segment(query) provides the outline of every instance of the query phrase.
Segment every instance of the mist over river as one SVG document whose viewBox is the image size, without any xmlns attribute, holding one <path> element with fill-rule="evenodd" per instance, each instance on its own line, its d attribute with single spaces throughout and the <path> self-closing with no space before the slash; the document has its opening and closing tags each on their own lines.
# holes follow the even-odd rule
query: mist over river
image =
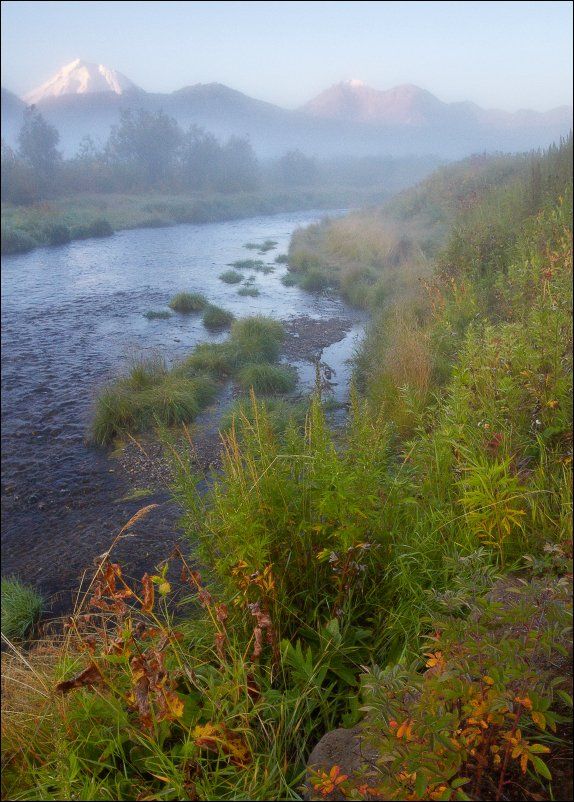
<svg viewBox="0 0 574 802">
<path fill-rule="evenodd" d="M 300 319 L 343 325 L 317 353 L 331 366 L 334 398 L 344 401 L 350 370 L 348 363 L 365 321 L 333 295 L 315 295 L 280 283 L 287 266 L 273 263 L 276 256 L 286 252 L 292 232 L 325 216 L 325 212 L 300 212 L 221 223 L 123 231 L 107 239 L 86 240 L 3 258 L 2 283 L 2 572 L 35 585 L 53 600 L 53 610 L 67 609 L 71 591 L 95 557 L 105 551 L 113 537 L 136 510 L 153 500 L 160 504 L 121 546 L 116 558 L 129 557 L 129 572 L 139 576 L 168 554 L 170 546 L 177 541 L 177 510 L 166 489 L 142 500 L 122 500 L 138 485 L 107 451 L 86 445 L 86 439 L 95 395 L 102 384 L 119 373 L 135 353 L 160 351 L 169 362 L 186 355 L 196 343 L 225 339 L 226 334 L 209 334 L 198 315 L 149 320 L 143 316 L 146 311 L 165 309 L 170 298 L 179 291 L 203 292 L 209 300 L 240 317 L 261 313 L 291 324 Z M 238 296 L 238 285 L 227 285 L 218 278 L 231 262 L 253 258 L 274 265 L 272 274 L 253 274 L 259 297 Z M 299 392 L 305 392 L 314 382 L 315 368 L 310 360 L 298 357 L 291 360 L 300 374 Z M 249 242 L 261 243 L 271 238 L 278 246 L 264 255 L 242 247 Z M 247 279 L 253 271 L 244 270 Z"/>
</svg>

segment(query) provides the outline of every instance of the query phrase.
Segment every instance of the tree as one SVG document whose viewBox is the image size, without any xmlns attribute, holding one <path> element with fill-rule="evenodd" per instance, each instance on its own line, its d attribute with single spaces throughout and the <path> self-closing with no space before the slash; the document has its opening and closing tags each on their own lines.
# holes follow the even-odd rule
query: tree
<svg viewBox="0 0 574 802">
<path fill-rule="evenodd" d="M 236 137 L 231 137 L 223 148 L 223 166 L 219 189 L 224 192 L 247 191 L 255 189 L 258 183 L 259 175 L 259 165 L 252 147 L 247 139 Z"/>
<path fill-rule="evenodd" d="M 145 186 L 155 186 L 169 182 L 172 177 L 173 169 L 182 137 L 181 131 L 176 121 L 160 111 L 153 113 L 140 109 L 135 114 L 130 110 L 121 111 L 120 125 L 112 128 L 107 147 L 109 157 L 113 160 L 131 165 L 136 168 L 138 177 Z"/>
<path fill-rule="evenodd" d="M 60 164 L 62 159 L 61 153 L 56 148 L 60 138 L 57 129 L 46 122 L 33 104 L 25 110 L 23 126 L 18 137 L 19 153 L 23 160 L 27 163 L 44 179 L 52 179 Z"/>
<path fill-rule="evenodd" d="M 300 150 L 294 150 L 286 153 L 278 162 L 278 171 L 280 181 L 286 186 L 292 187 L 299 186 L 309 186 L 317 182 L 318 174 L 318 170 L 317 165 L 314 159 L 306 156 Z"/>
<path fill-rule="evenodd" d="M 180 153 L 180 180 L 186 189 L 205 191 L 216 189 L 221 182 L 224 165 L 223 148 L 213 134 L 208 133 L 196 126 L 191 126 L 183 138 Z"/>
</svg>

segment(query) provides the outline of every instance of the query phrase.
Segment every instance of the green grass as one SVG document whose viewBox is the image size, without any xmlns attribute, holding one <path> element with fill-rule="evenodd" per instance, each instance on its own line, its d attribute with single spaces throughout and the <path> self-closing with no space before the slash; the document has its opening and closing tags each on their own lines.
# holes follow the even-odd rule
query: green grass
<svg viewBox="0 0 574 802">
<path fill-rule="evenodd" d="M 293 426 L 299 430 L 303 430 L 308 410 L 308 405 L 306 401 L 297 402 L 272 397 L 258 400 L 254 404 L 252 399 L 238 399 L 223 415 L 220 422 L 220 431 L 228 435 L 233 428 L 240 433 L 245 427 L 252 428 L 256 423 L 257 418 L 264 417 L 273 433 L 280 437 L 284 437 L 288 429 Z"/>
<path fill-rule="evenodd" d="M 30 633 L 39 618 L 43 604 L 43 599 L 34 589 L 22 583 L 15 578 L 3 578 L 1 582 L 1 632 L 10 640 L 23 638 Z"/>
<path fill-rule="evenodd" d="M 282 324 L 264 316 L 257 316 L 235 321 L 231 328 L 231 341 L 236 353 L 237 364 L 244 365 L 249 363 L 266 362 L 273 362 L 277 361 L 285 334 Z"/>
<path fill-rule="evenodd" d="M 224 282 L 228 284 L 235 284 L 239 283 L 243 280 L 243 276 L 238 272 L 234 270 L 229 270 L 219 275 L 219 279 Z"/>
<path fill-rule="evenodd" d="M 187 314 L 196 313 L 204 310 L 208 304 L 207 300 L 204 295 L 197 293 L 193 293 L 181 292 L 174 296 L 169 303 L 169 307 L 180 314 Z"/>
<path fill-rule="evenodd" d="M 102 390 L 97 398 L 91 434 L 94 444 L 107 445 L 117 438 L 129 433 L 141 432 L 154 427 L 167 427 L 189 422 L 215 397 L 217 384 L 208 376 L 184 376 L 178 368 L 169 371 L 160 358 L 137 360 L 131 367 L 127 375 L 116 380 Z"/>
<path fill-rule="evenodd" d="M 234 315 L 232 313 L 217 306 L 209 304 L 205 309 L 202 321 L 204 326 L 208 329 L 213 331 L 228 328 L 232 323 L 234 319 Z"/>
<path fill-rule="evenodd" d="M 258 395 L 266 395 L 278 393 L 287 393 L 291 392 L 295 389 L 297 382 L 297 373 L 293 368 L 259 363 L 260 364 L 247 365 L 240 370 L 237 375 L 237 381 L 244 390 L 248 390 L 252 389 Z"/>
<path fill-rule="evenodd" d="M 268 239 L 260 244 L 252 242 L 246 243 L 243 247 L 247 249 L 253 250 L 257 250 L 261 253 L 265 253 L 273 249 L 277 246 L 277 242 L 273 240 Z"/>
<path fill-rule="evenodd" d="M 257 271 L 261 271 L 265 266 L 265 262 L 258 260 L 249 259 L 245 260 L 238 260 L 234 262 L 230 263 L 230 266 L 237 269 L 249 269 Z"/>
<path fill-rule="evenodd" d="M 150 320 L 157 319 L 168 319 L 172 316 L 170 312 L 166 310 L 149 310 L 142 315 Z"/>
<path fill-rule="evenodd" d="M 289 258 L 287 254 L 279 254 L 274 260 L 276 264 L 288 264 Z"/>
<path fill-rule="evenodd" d="M 205 373 L 217 377 L 225 377 L 231 375 L 234 369 L 235 361 L 233 349 L 228 341 L 224 343 L 201 343 L 196 346 L 191 355 L 182 362 L 180 369 L 190 375 L 198 373 Z"/>
<path fill-rule="evenodd" d="M 255 297 L 259 296 L 260 292 L 258 288 L 251 286 L 241 287 L 238 291 L 238 295 L 242 296 Z"/>
</svg>

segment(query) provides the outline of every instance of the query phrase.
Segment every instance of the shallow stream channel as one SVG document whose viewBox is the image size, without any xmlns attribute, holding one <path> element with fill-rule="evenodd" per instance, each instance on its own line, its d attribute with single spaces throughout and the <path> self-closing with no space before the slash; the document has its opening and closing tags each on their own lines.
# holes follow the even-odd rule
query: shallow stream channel
<svg viewBox="0 0 574 802">
<path fill-rule="evenodd" d="M 299 212 L 220 223 L 122 231 L 107 239 L 85 240 L 2 259 L 2 575 L 15 576 L 43 591 L 54 614 L 69 611 L 74 588 L 137 509 L 154 502 L 159 505 L 119 542 L 115 556 L 131 576 L 139 577 L 167 555 L 181 536 L 177 525 L 179 510 L 173 502 L 151 440 L 134 441 L 121 451 L 90 446 L 87 439 L 95 396 L 102 385 L 122 372 L 135 355 L 161 353 L 169 363 L 186 356 L 198 342 L 220 342 L 227 333 L 211 334 L 203 327 L 201 315 L 173 315 L 166 319 L 146 319 L 148 310 L 166 310 L 170 298 L 180 291 L 202 292 L 208 300 L 240 317 L 262 314 L 284 322 L 287 333 L 282 361 L 298 368 L 298 395 L 308 394 L 315 382 L 317 361 L 335 402 L 345 403 L 351 371 L 350 360 L 364 331 L 366 319 L 332 294 L 311 294 L 280 282 L 288 268 L 274 259 L 286 253 L 293 230 L 320 220 L 327 212 Z M 193 425 L 198 464 L 208 470 L 217 448 L 217 421 L 237 392 L 229 386 Z M 233 262 L 248 259 L 263 260 L 273 272 L 242 270 L 243 283 L 229 286 L 218 278 Z M 261 243 L 271 239 L 277 244 L 263 254 L 244 247 L 247 243 Z M 246 283 L 260 290 L 257 298 L 237 294 Z"/>
</svg>

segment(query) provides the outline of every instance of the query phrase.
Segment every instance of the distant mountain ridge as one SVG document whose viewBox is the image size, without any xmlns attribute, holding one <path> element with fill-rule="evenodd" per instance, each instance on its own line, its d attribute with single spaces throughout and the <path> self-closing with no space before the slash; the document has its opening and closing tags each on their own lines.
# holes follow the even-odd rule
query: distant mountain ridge
<svg viewBox="0 0 574 802">
<path fill-rule="evenodd" d="M 411 84 L 400 85 L 387 90 L 378 90 L 368 86 L 359 80 L 353 79 L 332 86 L 301 107 L 302 112 L 316 117 L 384 125 L 399 125 L 418 126 L 467 121 L 485 125 L 513 125 L 538 124 L 549 119 L 558 122 L 571 120 L 573 110 L 565 105 L 543 113 L 530 110 L 521 110 L 513 113 L 495 109 L 485 109 L 469 101 L 445 103 L 428 91 Z"/>
<path fill-rule="evenodd" d="M 9 144 L 15 143 L 25 105 L 34 103 L 49 122 L 58 128 L 64 153 L 71 155 L 84 135 L 89 134 L 100 144 L 105 143 L 112 125 L 118 124 L 121 110 L 142 108 L 152 112 L 161 110 L 173 117 L 184 127 L 197 124 L 219 137 L 248 136 L 259 156 L 273 157 L 295 148 L 311 155 L 436 155 L 455 159 L 476 151 L 503 150 L 516 151 L 546 146 L 568 132 L 572 125 L 572 108 L 562 107 L 543 113 L 531 111 L 508 112 L 483 109 L 471 102 L 445 103 L 426 90 L 410 84 L 379 91 L 354 78 L 329 88 L 297 110 L 290 110 L 256 99 L 219 83 L 189 85 L 170 93 L 152 93 L 144 91 L 124 75 L 110 68 L 77 59 L 60 70 L 45 83 L 25 96 L 24 102 L 6 90 L 2 89 L 2 137 Z"/>
</svg>

